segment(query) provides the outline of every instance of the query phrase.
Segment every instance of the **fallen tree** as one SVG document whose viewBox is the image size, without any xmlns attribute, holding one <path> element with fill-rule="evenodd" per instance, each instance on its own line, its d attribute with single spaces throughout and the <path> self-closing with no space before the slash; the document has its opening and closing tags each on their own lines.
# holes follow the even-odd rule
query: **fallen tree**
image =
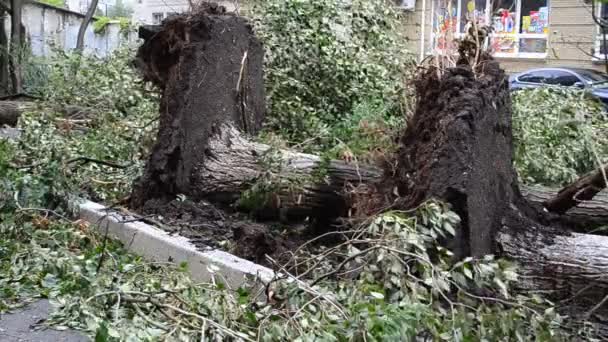
<svg viewBox="0 0 608 342">
<path fill-rule="evenodd" d="M 264 118 L 261 46 L 244 19 L 210 8 L 201 13 L 169 19 L 158 32 L 149 35 L 139 52 L 139 63 L 147 77 L 162 88 L 161 117 L 158 138 L 143 175 L 134 188 L 130 204 L 135 208 L 143 208 L 147 203 L 173 199 L 181 193 L 195 200 L 210 200 L 224 204 L 243 205 L 243 193 L 249 197 L 254 189 L 264 196 L 250 196 L 250 203 L 279 211 L 286 209 L 294 219 L 312 215 L 328 217 L 347 216 L 352 206 L 369 208 L 376 212 L 388 207 L 409 210 L 434 197 L 449 203 L 462 220 L 455 240 L 448 243 L 458 258 L 495 254 L 518 260 L 521 265 L 521 288 L 540 291 L 556 301 L 577 300 L 568 312 L 578 319 L 604 317 L 608 311 L 603 305 L 607 284 L 604 277 L 608 270 L 604 257 L 608 244 L 608 237 L 570 233 L 571 226 L 589 216 L 597 223 L 606 217 L 605 199 L 571 211 L 576 216 L 549 214 L 542 208 L 548 196 L 544 190 L 526 189 L 527 197 L 521 193 L 512 159 L 511 103 L 505 74 L 490 56 L 483 54 L 472 63 L 468 60 L 466 50 L 457 66 L 443 69 L 429 68 L 417 81 L 417 110 L 401 139 L 394 173 L 339 161 L 327 161 L 315 156 L 279 150 L 253 142 L 244 136 L 256 134 Z M 360 186 L 365 186 L 364 196 L 350 197 L 349 190 L 361 191 Z"/>
<path fill-rule="evenodd" d="M 268 182 L 266 189 L 259 189 L 256 208 L 247 207 L 242 209 L 248 210 L 255 209 L 275 210 L 275 217 L 279 217 L 279 211 L 283 210 L 290 216 L 301 217 L 317 213 L 325 215 L 346 216 L 351 205 L 347 190 L 360 186 L 376 186 L 383 180 L 384 172 L 380 167 L 337 160 L 327 160 L 315 155 L 279 149 L 249 139 L 235 127 L 229 124 L 225 124 L 217 129 L 208 142 L 207 160 L 201 164 L 192 178 L 199 186 L 195 196 L 212 200 L 217 203 L 230 204 L 238 202 L 246 192 L 261 181 Z M 583 232 L 608 224 L 608 194 L 599 194 L 592 200 L 585 201 L 578 206 L 573 208 L 559 218 L 579 226 Z M 541 210 L 545 202 L 555 197 L 559 189 L 536 186 L 522 186 L 522 191 L 525 198 Z M 275 158 L 274 167 L 268 168 L 267 158 Z M 337 211 L 328 210 L 329 206 Z"/>
</svg>

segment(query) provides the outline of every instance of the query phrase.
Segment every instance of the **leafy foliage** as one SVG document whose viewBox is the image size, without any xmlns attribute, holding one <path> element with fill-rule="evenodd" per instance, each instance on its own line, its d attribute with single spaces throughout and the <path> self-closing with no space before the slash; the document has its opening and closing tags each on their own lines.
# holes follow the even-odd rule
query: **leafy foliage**
<svg viewBox="0 0 608 342">
<path fill-rule="evenodd" d="M 39 0 L 39 2 L 47 4 L 53 6 L 61 8 L 65 7 L 65 1 L 63 0 Z"/>
<path fill-rule="evenodd" d="M 605 112 L 601 103 L 582 91 L 563 88 L 540 88 L 530 90 L 516 91 L 513 96 L 513 124 L 515 143 L 515 165 L 523 182 L 547 185 L 562 185 L 577 179 L 579 176 L 595 169 L 608 158 L 608 116 Z"/>
<path fill-rule="evenodd" d="M 156 129 L 155 122 L 157 115 L 157 95 L 143 84 L 128 65 L 129 53 L 121 51 L 104 60 L 73 55 L 58 56 L 47 64 L 48 83 L 41 90 L 46 99 L 40 108 L 22 116 L 19 127 L 22 131 L 21 139 L 16 142 L 4 142 L 5 152 L 11 159 L 11 181 L 0 182 L 0 191 L 7 193 L 18 193 L 19 204 L 23 206 L 45 207 L 57 205 L 59 200 L 72 194 L 88 196 L 98 200 L 114 200 L 128 193 L 133 180 L 143 168 L 143 159 L 147 154 Z M 109 162 L 117 167 L 91 161 Z M 80 68 L 77 74 L 72 73 L 76 65 Z"/>
<path fill-rule="evenodd" d="M 111 22 L 111 18 L 104 16 L 100 16 L 102 17 L 96 17 L 96 19 L 93 23 L 94 33 L 99 34 L 103 33 L 104 32 L 107 25 Z"/>
<path fill-rule="evenodd" d="M 212 264 L 208 269 L 214 277 L 210 283 L 195 283 L 187 276 L 185 264 L 151 263 L 129 254 L 113 241 L 103 244 L 103 238 L 83 222 L 61 222 L 28 210 L 16 215 L 4 213 L 0 225 L 0 312 L 41 297 L 50 298 L 57 308 L 47 323 L 59 328 L 70 327 L 83 330 L 101 341 L 168 340 L 201 340 L 201 331 L 212 340 L 270 341 L 285 340 L 309 341 L 410 340 L 520 340 L 557 341 L 571 338 L 560 328 L 561 318 L 538 298 L 511 297 L 508 286 L 516 280 L 515 268 L 490 257 L 479 260 L 467 259 L 453 266 L 448 260 L 451 253 L 437 244 L 438 237 L 452 234 L 458 223 L 458 217 L 440 203 L 430 202 L 412 213 L 392 212 L 381 215 L 357 232 L 355 238 L 335 248 L 308 253 L 301 249 L 295 252 L 303 266 L 313 266 L 307 276 L 316 279 L 314 286 L 304 282 L 304 275 L 295 276 L 284 269 L 285 278 L 276 278 L 270 287 L 269 300 L 258 297 L 254 282 L 231 289 Z M 105 261 L 99 264 L 103 252 Z M 483 296 L 477 292 L 484 287 Z"/>
<path fill-rule="evenodd" d="M 331 136 L 330 127 L 344 122 L 359 104 L 383 98 L 391 116 L 401 116 L 404 111 L 404 78 L 410 69 L 412 59 L 405 49 L 398 30 L 400 24 L 398 11 L 382 0 L 358 0 L 350 1 L 272 0 L 257 3 L 253 11 L 259 35 L 266 46 L 266 86 L 270 105 L 269 128 L 279 133 L 291 142 L 301 142 L 309 138 L 319 136 Z"/>
<path fill-rule="evenodd" d="M 118 23 L 120 28 L 121 32 L 128 33 L 132 26 L 131 19 L 124 17 L 116 17 L 98 16 L 93 23 L 94 33 L 101 34 L 105 32 L 107 26 L 112 23 Z"/>
</svg>

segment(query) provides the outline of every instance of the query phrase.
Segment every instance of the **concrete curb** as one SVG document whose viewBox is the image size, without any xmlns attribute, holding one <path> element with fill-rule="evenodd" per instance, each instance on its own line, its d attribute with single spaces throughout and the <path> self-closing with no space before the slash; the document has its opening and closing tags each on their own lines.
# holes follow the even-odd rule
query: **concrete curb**
<svg viewBox="0 0 608 342">
<path fill-rule="evenodd" d="M 172 235 L 165 231 L 142 222 L 137 222 L 132 218 L 108 209 L 102 205 L 89 201 L 80 201 L 76 207 L 80 218 L 92 224 L 102 234 L 108 231 L 110 236 L 122 242 L 126 249 L 151 261 L 180 263 L 187 262 L 189 271 L 195 281 L 209 281 L 214 276 L 220 275 L 229 286 L 236 288 L 248 280 L 258 279 L 267 284 L 274 276 L 274 272 L 270 269 L 219 250 L 199 251 L 187 238 L 177 235 Z"/>
</svg>

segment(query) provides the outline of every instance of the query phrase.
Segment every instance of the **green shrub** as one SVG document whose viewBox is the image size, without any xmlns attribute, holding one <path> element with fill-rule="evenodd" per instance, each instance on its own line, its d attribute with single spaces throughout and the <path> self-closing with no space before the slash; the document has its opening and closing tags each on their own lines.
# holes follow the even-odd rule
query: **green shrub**
<svg viewBox="0 0 608 342">
<path fill-rule="evenodd" d="M 100 16 L 102 17 L 97 17 L 95 21 L 93 23 L 94 33 L 98 34 L 102 34 L 105 30 L 106 26 L 111 22 L 111 18 L 104 16 Z"/>
<path fill-rule="evenodd" d="M 257 3 L 253 9 L 258 34 L 264 43 L 266 50 L 266 86 L 270 110 L 268 121 L 269 128 L 280 133 L 291 142 L 299 142 L 314 136 L 331 136 L 330 128 L 351 115 L 356 105 L 381 98 L 389 107 L 391 115 L 398 116 L 403 114 L 404 78 L 410 69 L 412 59 L 404 46 L 405 38 L 399 35 L 398 27 L 403 24 L 396 9 L 384 0 L 354 0 L 349 2 L 330 0 L 270 0 Z"/>
<path fill-rule="evenodd" d="M 39 2 L 53 6 L 61 8 L 65 7 L 65 1 L 63 0 L 39 0 Z"/>
<path fill-rule="evenodd" d="M 45 100 L 38 109 L 23 114 L 18 127 L 22 128 L 22 135 L 18 142 L 4 143 L 13 150 L 11 163 L 21 167 L 12 170 L 0 184 L 0 192 L 12 194 L 9 199 L 17 198 L 22 206 L 44 207 L 58 205 L 56 201 L 75 194 L 99 200 L 112 201 L 129 193 L 134 178 L 143 170 L 144 161 L 156 131 L 155 119 L 158 115 L 158 95 L 144 84 L 129 65 L 131 58 L 130 52 L 122 50 L 105 59 L 84 57 L 74 54 L 60 54 L 45 63 L 48 81 L 40 90 Z M 65 105 L 82 107 L 84 116 L 68 117 L 60 110 Z M 112 167 L 94 162 L 74 161 L 82 157 L 103 161 L 108 161 L 121 167 Z M 79 71 L 74 74 L 75 67 Z"/>
<path fill-rule="evenodd" d="M 515 165 L 523 182 L 546 185 L 562 185 L 570 182 L 582 175 L 597 168 L 600 162 L 606 162 L 608 157 L 608 118 L 601 103 L 583 91 L 559 88 L 538 88 L 538 89 L 519 91 L 513 94 L 513 124 L 515 143 Z"/>
</svg>

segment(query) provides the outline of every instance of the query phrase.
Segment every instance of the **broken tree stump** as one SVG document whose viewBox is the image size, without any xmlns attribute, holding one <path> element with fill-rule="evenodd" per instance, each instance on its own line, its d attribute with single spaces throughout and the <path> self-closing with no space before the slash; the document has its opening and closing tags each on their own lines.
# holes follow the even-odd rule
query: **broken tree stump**
<svg viewBox="0 0 608 342">
<path fill-rule="evenodd" d="M 200 164 L 206 161 L 208 150 L 208 139 L 221 123 L 230 123 L 247 133 L 254 134 L 260 129 L 265 111 L 265 100 L 263 80 L 263 49 L 247 20 L 234 14 L 226 14 L 218 7 L 205 7 L 200 12 L 176 16 L 166 20 L 159 31 L 150 35 L 138 51 L 138 65 L 143 69 L 144 77 L 161 87 L 160 126 L 156 144 L 147 163 L 143 176 L 136 182 L 131 198 L 133 208 L 140 208 L 151 198 L 172 198 L 179 193 L 196 198 L 198 185 L 193 182 L 192 175 Z"/>
<path fill-rule="evenodd" d="M 401 148 L 398 159 L 400 165 L 397 183 L 400 194 L 404 194 L 403 207 L 412 208 L 431 198 L 438 198 L 448 202 L 462 219 L 462 227 L 454 247 L 457 257 L 486 255 L 496 252 L 494 237 L 500 227 L 502 219 L 512 203 L 518 200 L 517 178 L 512 159 L 511 102 L 505 74 L 496 62 L 487 57 L 475 71 L 467 64 L 448 69 L 439 77 L 436 69 L 432 68 L 420 77 L 416 85 L 418 98 L 416 111 L 401 140 Z"/>
<path fill-rule="evenodd" d="M 458 259 L 467 256 L 481 257 L 488 254 L 495 254 L 518 261 L 523 275 L 519 285 L 524 289 L 538 291 L 558 303 L 569 302 L 559 311 L 570 315 L 576 321 L 590 320 L 603 325 L 608 311 L 608 306 L 597 305 L 605 302 L 608 286 L 605 275 L 608 271 L 608 263 L 605 255 L 608 250 L 608 237 L 570 233 L 565 225 L 543 209 L 532 205 L 522 197 L 513 163 L 513 143 L 511 127 L 511 101 L 505 74 L 491 56 L 483 53 L 478 63 L 472 65 L 463 57 L 456 67 L 439 70 L 432 67 L 419 78 L 417 84 L 417 110 L 402 137 L 398 160 L 400 166 L 397 179 L 386 181 L 397 185 L 399 190 L 399 208 L 408 210 L 431 198 L 439 199 L 449 203 L 462 220 L 455 240 L 448 242 Z"/>
</svg>

